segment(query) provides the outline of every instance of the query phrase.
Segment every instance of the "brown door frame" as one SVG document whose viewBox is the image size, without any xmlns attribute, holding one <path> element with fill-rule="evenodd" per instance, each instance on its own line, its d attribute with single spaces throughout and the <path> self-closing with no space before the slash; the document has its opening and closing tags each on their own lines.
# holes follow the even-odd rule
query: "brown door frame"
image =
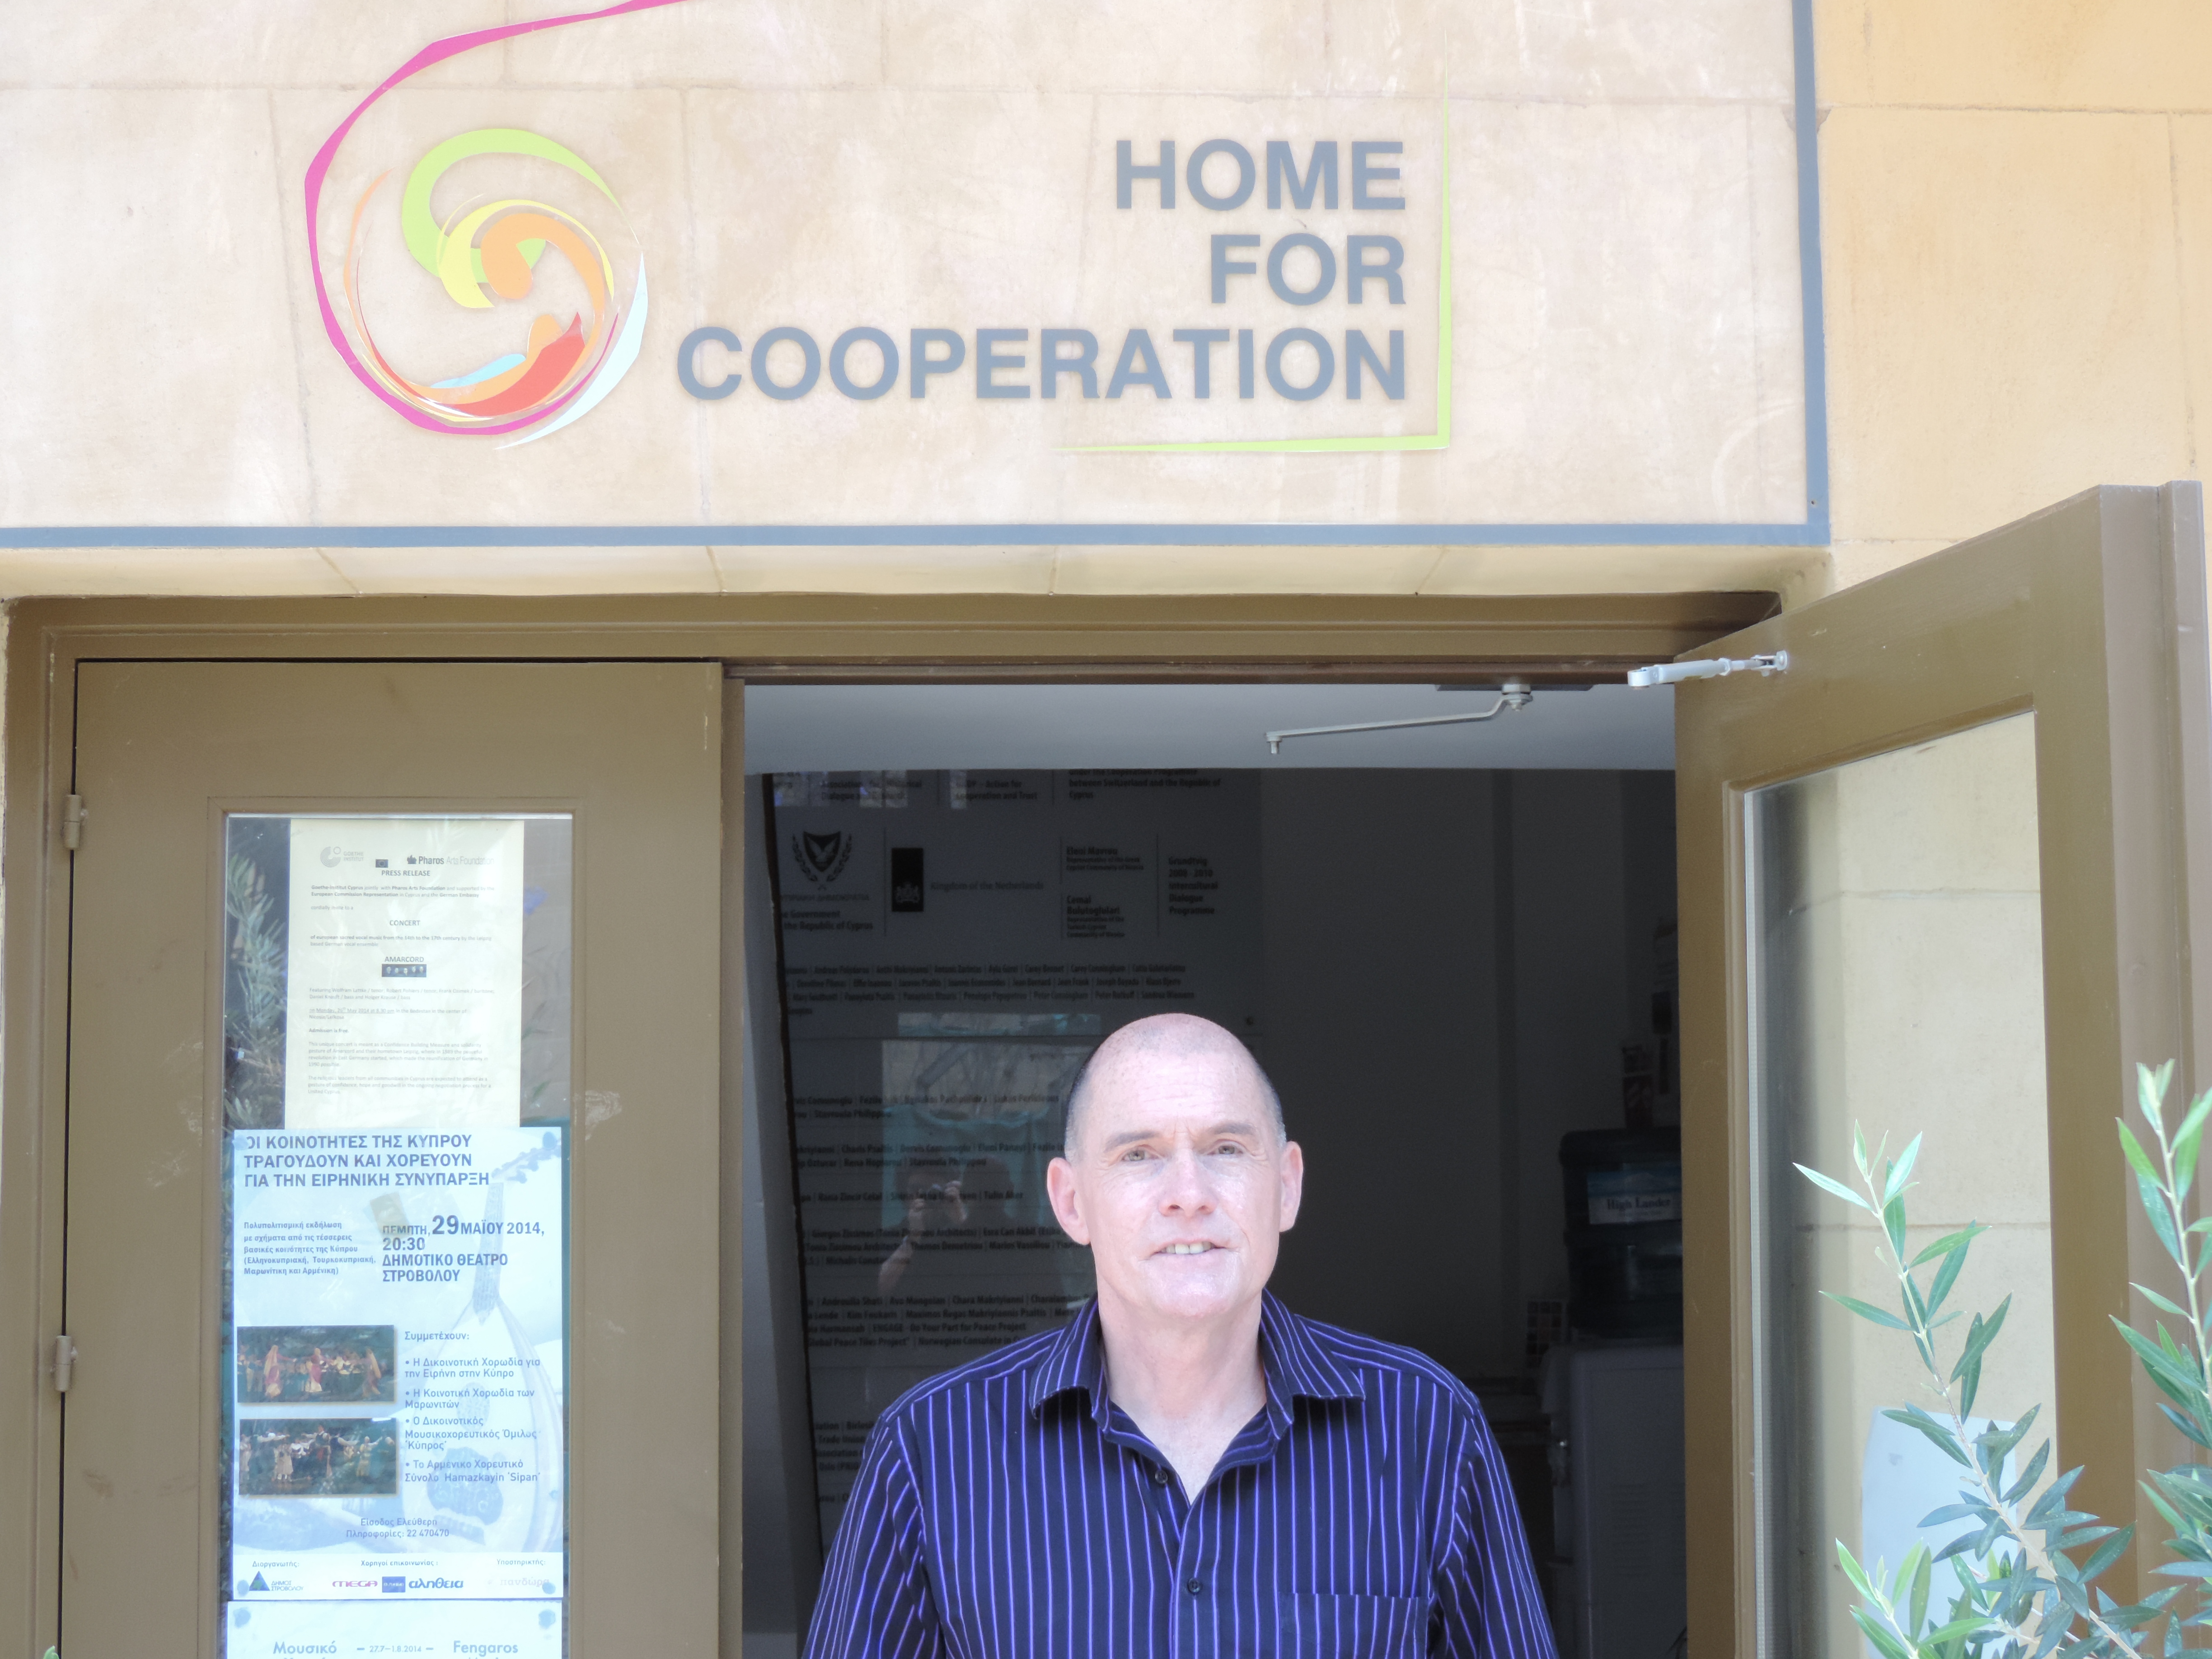
<svg viewBox="0 0 2212 1659">
<path fill-rule="evenodd" d="M 10 607 L 6 661 L 4 850 L 4 1068 L 0 1070 L 0 1261 L 27 1269 L 0 1277 L 0 1351 L 18 1356 L 1 1371 L 0 1492 L 19 1494 L 0 1514 L 0 1643 L 35 1654 L 55 1640 L 60 1571 L 59 1399 L 51 1387 L 50 1358 L 61 1307 L 70 882 L 60 824 L 71 774 L 77 664 L 97 660 L 720 660 L 746 683 L 872 679 L 1153 681 L 1224 680 L 1492 681 L 1508 674 L 1571 682 L 1617 679 L 1632 665 L 1668 659 L 1773 615 L 1779 605 L 1771 592 L 1694 592 L 1486 599 L 878 597 L 237 599 L 31 599 Z M 737 1345 L 724 1352 L 726 1586 L 738 1583 Z M 738 1090 L 724 1078 L 724 1178 L 737 1180 Z M 724 1653 L 737 1652 L 738 1609 L 725 1607 Z M 725 999 L 743 994 L 733 973 Z"/>
</svg>

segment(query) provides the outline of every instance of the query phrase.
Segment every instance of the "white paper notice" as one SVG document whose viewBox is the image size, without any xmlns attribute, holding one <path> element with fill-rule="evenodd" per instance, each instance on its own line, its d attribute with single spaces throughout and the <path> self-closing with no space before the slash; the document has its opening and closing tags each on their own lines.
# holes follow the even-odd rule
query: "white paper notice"
<svg viewBox="0 0 2212 1659">
<path fill-rule="evenodd" d="M 550 1126 L 488 1131 L 238 1131 L 231 1136 L 234 1291 L 231 1586 L 234 1601 L 556 1600 L 565 1593 L 565 1129 Z"/>
<path fill-rule="evenodd" d="M 513 818 L 294 818 L 290 829 L 289 931 L 285 1052 L 285 1124 L 294 1129 L 514 1127 L 520 1121 L 521 969 L 524 907 L 524 822 Z"/>
</svg>

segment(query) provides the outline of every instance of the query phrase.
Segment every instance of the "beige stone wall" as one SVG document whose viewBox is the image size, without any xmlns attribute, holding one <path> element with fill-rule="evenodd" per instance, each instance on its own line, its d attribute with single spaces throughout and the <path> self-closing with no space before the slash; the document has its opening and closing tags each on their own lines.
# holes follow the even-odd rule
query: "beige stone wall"
<svg viewBox="0 0 2212 1659">
<path fill-rule="evenodd" d="M 1531 8 L 1514 0 L 1131 3 L 1066 12 L 941 0 L 760 5 L 709 0 L 489 47 L 430 70 L 386 105 L 334 184 L 410 160 L 415 138 L 506 120 L 591 138 L 652 257 L 654 319 L 629 382 L 570 433 L 517 452 L 413 432 L 345 374 L 313 313 L 299 186 L 313 147 L 372 82 L 424 41 L 530 13 L 523 0 L 118 4 L 0 11 L 1 247 L 0 525 L 721 521 L 795 515 L 972 520 L 1173 517 L 1626 519 L 1778 516 L 1794 490 L 1790 58 L 1787 0 Z M 2212 137 L 2205 14 L 2190 0 L 1814 0 L 1834 547 L 875 548 L 0 550 L 0 592 L 842 591 L 1513 592 L 1761 586 L 1797 600 L 1862 579 L 2100 482 L 2151 483 L 2197 471 L 2195 410 L 2212 365 Z M 1407 188 L 1437 182 L 1430 129 L 1449 100 L 1458 242 L 1458 416 L 1452 456 L 994 460 L 1005 438 L 1065 441 L 1196 434 L 1195 406 L 1059 405 L 1052 423 L 948 404 L 936 428 L 820 392 L 784 423 L 683 397 L 669 372 L 675 341 L 697 323 L 842 325 L 874 292 L 894 332 L 945 297 L 955 326 L 985 324 L 995 258 L 1012 322 L 1042 325 L 1054 302 L 1110 340 L 1138 314 L 1179 323 L 1144 296 L 1146 225 L 1097 209 L 1109 127 L 1308 137 L 1355 121 L 1407 129 Z M 799 208 L 745 196 L 738 177 L 848 191 L 883 161 L 944 152 L 972 175 L 959 222 L 886 223 L 864 249 Z M 1375 416 L 1376 430 L 1419 430 L 1424 337 L 1413 325 L 1410 401 Z M 1290 434 L 1360 410 L 1291 409 Z M 371 246 L 365 276 L 393 278 L 392 247 Z M 1405 215 L 1415 270 L 1434 226 Z"/>
<path fill-rule="evenodd" d="M 1835 580 L 1856 581 L 2098 483 L 2149 483 L 2199 474 L 2197 414 L 2212 385 L 2212 14 L 2186 0 L 1816 0 L 1816 46 L 1832 440 Z"/>
</svg>

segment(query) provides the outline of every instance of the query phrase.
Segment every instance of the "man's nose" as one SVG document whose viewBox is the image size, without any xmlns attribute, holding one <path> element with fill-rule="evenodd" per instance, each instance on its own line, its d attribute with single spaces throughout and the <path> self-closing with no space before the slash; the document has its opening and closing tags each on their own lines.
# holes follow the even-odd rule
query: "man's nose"
<svg viewBox="0 0 2212 1659">
<path fill-rule="evenodd" d="M 1170 1161 L 1169 1176 L 1162 1194 L 1163 1207 L 1180 1212 L 1210 1211 L 1214 1206 L 1214 1195 L 1203 1160 L 1194 1151 L 1182 1151 L 1174 1155 Z"/>
</svg>

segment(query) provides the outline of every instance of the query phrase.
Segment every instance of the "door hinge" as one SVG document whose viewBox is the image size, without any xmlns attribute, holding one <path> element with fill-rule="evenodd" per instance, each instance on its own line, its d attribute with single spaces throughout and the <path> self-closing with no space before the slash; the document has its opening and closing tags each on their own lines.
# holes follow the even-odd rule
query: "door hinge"
<svg viewBox="0 0 2212 1659">
<path fill-rule="evenodd" d="M 52 1369 L 54 1384 L 57 1393 L 66 1393 L 70 1387 L 76 1351 L 71 1340 L 64 1334 L 54 1338 Z"/>
<path fill-rule="evenodd" d="M 1787 671 L 1790 663 L 1788 652 L 1781 651 L 1747 658 L 1698 659 L 1649 665 L 1627 671 L 1626 682 L 1630 687 L 1650 687 L 1692 680 L 1728 677 L 1734 674 L 1755 672 L 1764 677 Z"/>
<path fill-rule="evenodd" d="M 64 848 L 73 851 L 79 849 L 82 844 L 83 823 L 88 815 L 82 795 L 72 793 L 65 796 L 61 819 L 61 833 Z"/>
</svg>

